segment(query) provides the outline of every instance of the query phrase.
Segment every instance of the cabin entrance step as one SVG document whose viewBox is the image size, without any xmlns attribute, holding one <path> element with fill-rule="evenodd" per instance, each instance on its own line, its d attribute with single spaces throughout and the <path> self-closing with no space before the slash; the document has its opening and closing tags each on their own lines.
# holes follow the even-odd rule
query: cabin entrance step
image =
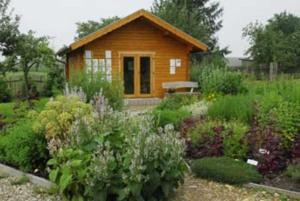
<svg viewBox="0 0 300 201">
<path fill-rule="evenodd" d="M 150 106 L 159 104 L 161 101 L 161 99 L 157 98 L 134 98 L 132 99 L 126 99 L 124 100 L 125 106 Z"/>
</svg>

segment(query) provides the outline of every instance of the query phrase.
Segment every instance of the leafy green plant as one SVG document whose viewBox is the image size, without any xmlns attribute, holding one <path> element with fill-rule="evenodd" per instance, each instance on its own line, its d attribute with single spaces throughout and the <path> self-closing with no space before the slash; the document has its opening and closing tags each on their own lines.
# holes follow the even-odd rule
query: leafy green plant
<svg viewBox="0 0 300 201">
<path fill-rule="evenodd" d="M 185 172 L 187 168 L 186 164 L 183 158 L 184 150 L 183 143 L 177 138 L 176 133 L 171 127 L 157 130 L 154 126 L 153 120 L 149 117 L 137 117 L 133 118 L 125 113 L 114 111 L 108 106 L 102 97 L 97 97 L 93 110 L 93 121 L 89 122 L 83 120 L 78 116 L 75 124 L 71 124 L 73 140 L 71 138 L 69 146 L 63 147 L 61 151 L 54 152 L 54 158 L 48 162 L 51 170 L 49 178 L 57 183 L 60 191 L 64 197 L 70 200 L 90 200 L 118 200 L 122 201 L 131 200 L 166 200 L 169 194 L 183 181 Z"/>
<path fill-rule="evenodd" d="M 227 123 L 225 123 L 224 127 L 225 131 L 223 135 L 224 156 L 229 157 L 235 159 L 246 159 L 248 152 L 248 147 L 246 143 L 244 141 L 246 135 L 249 130 L 248 126 L 244 124 L 237 121 L 231 121 Z"/>
<path fill-rule="evenodd" d="M 67 97 L 63 96 L 58 96 L 55 100 L 49 101 L 45 106 L 44 110 L 37 114 L 31 114 L 34 115 L 38 115 L 37 120 L 33 126 L 34 131 L 37 133 L 44 133 L 48 143 L 50 152 L 52 153 L 56 152 L 60 148 L 68 146 L 72 137 L 71 134 L 71 127 L 74 122 L 78 119 L 84 119 L 86 121 L 91 123 L 93 121 L 92 114 L 92 106 L 81 101 L 79 97 L 71 96 Z"/>
<path fill-rule="evenodd" d="M 296 182 L 300 183 L 300 164 L 296 164 L 294 165 L 289 165 L 285 173 L 286 175 Z"/>
<path fill-rule="evenodd" d="M 198 97 L 196 96 L 190 95 L 186 95 L 174 94 L 162 100 L 160 104 L 157 107 L 157 109 L 162 110 L 168 109 L 169 110 L 176 110 L 181 108 L 181 107 L 190 105 L 194 103 L 198 100 Z"/>
<path fill-rule="evenodd" d="M 238 120 L 245 123 L 250 123 L 252 119 L 253 115 L 254 105 L 253 97 L 252 96 L 244 95 L 239 95 L 235 96 L 228 96 L 220 97 L 208 107 L 208 116 L 214 119 L 227 120 L 227 121 L 232 120 Z"/>
<path fill-rule="evenodd" d="M 47 144 L 44 138 L 44 136 L 34 133 L 32 129 L 32 120 L 30 119 L 20 121 L 5 131 L 4 134 L 0 135 L 0 161 L 13 166 L 21 169 L 25 171 L 32 172 L 37 169 L 39 171 L 38 174 L 44 174 L 46 162 L 49 158 L 49 154 L 47 148 Z"/>
<path fill-rule="evenodd" d="M 65 86 L 65 79 L 64 66 L 60 64 L 56 63 L 49 69 L 49 71 L 47 76 L 47 80 L 44 87 L 42 94 L 43 95 L 47 97 L 54 96 L 52 95 L 57 95 L 57 93 L 62 93 L 63 90 Z"/>
<path fill-rule="evenodd" d="M 255 167 L 249 165 L 244 162 L 225 157 L 215 157 L 213 158 L 206 158 L 200 159 L 193 161 L 191 167 L 194 174 L 199 177 L 206 179 L 210 179 L 219 182 L 233 184 L 243 184 L 251 182 L 259 183 L 262 179 L 262 176 L 256 171 Z"/>
<path fill-rule="evenodd" d="M 242 74 L 238 72 L 231 71 L 225 63 L 221 64 L 207 63 L 199 66 L 195 66 L 191 69 L 198 69 L 196 70 L 192 70 L 192 76 L 193 80 L 197 81 L 199 85 L 201 92 L 207 95 L 214 93 L 226 95 L 227 94 L 231 94 L 233 95 L 246 92 L 247 90 L 243 80 Z"/>
<path fill-rule="evenodd" d="M 155 119 L 159 127 L 163 127 L 168 124 L 172 124 L 176 127 L 174 128 L 179 128 L 180 125 L 182 121 L 192 115 L 191 114 L 191 113 L 184 109 L 173 110 L 167 109 L 161 110 L 157 109 L 153 111 L 154 119 Z"/>
<path fill-rule="evenodd" d="M 122 149 L 114 148 L 116 141 L 112 144 L 111 140 L 116 138 L 107 138 L 108 141 L 104 142 L 98 146 L 92 160 L 90 181 L 93 188 L 93 195 L 96 195 L 103 200 L 165 200 L 174 189 L 183 181 L 186 165 L 183 159 L 183 152 L 184 148 L 182 143 L 176 138 L 176 134 L 172 129 L 167 128 L 158 133 L 154 132 L 153 128 L 153 124 L 149 118 L 139 120 L 140 124 L 132 126 L 132 123 L 126 123 L 129 128 L 128 133 L 122 144 Z M 122 180 L 116 179 L 122 177 Z"/>
<path fill-rule="evenodd" d="M 58 189 L 60 194 L 63 195 L 64 199 L 69 200 L 84 200 L 85 196 L 87 195 L 88 185 L 86 182 L 88 175 L 88 167 L 91 160 L 91 154 L 88 154 L 79 149 L 76 150 L 72 149 L 65 149 L 67 150 L 62 150 L 53 158 L 47 163 L 51 169 L 51 171 L 49 175 L 49 179 L 53 182 L 58 184 Z"/>
<path fill-rule="evenodd" d="M 120 80 L 117 75 L 111 82 L 107 80 L 103 74 L 99 72 L 100 73 L 95 73 L 91 74 L 84 71 L 75 71 L 72 75 L 69 83 L 71 88 L 81 88 L 86 95 L 87 100 L 85 101 L 89 102 L 92 100 L 94 96 L 101 92 L 106 98 L 108 101 L 111 107 L 116 110 L 121 110 L 123 106 L 123 97 L 124 93 L 123 84 L 121 80 Z"/>
<path fill-rule="evenodd" d="M 246 125 L 237 121 L 222 122 L 218 121 L 208 121 L 199 121 L 198 125 L 193 128 L 189 130 L 188 135 L 187 144 L 188 142 L 187 150 L 188 156 L 191 156 L 193 158 L 199 158 L 209 156 L 224 156 L 236 159 L 245 159 L 247 155 L 248 151 L 248 147 L 244 141 L 248 128 Z"/>
</svg>

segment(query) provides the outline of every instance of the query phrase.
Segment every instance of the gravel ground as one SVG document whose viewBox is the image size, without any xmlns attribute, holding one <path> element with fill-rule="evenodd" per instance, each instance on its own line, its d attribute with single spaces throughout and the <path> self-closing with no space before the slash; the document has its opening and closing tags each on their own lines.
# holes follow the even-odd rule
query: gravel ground
<svg viewBox="0 0 300 201">
<path fill-rule="evenodd" d="M 271 194 L 264 191 L 260 191 L 247 188 L 237 187 L 229 185 L 220 184 L 215 182 L 208 181 L 196 178 L 190 176 L 186 178 L 184 185 L 179 188 L 176 192 L 172 200 L 173 201 L 295 201 L 297 200 L 287 198 L 284 196 L 277 194 L 278 193 Z"/>
<path fill-rule="evenodd" d="M 175 193 L 170 200 L 173 201 L 295 201 L 297 200 L 289 199 L 276 193 L 272 194 L 268 193 L 264 191 L 259 191 L 251 189 L 232 186 L 230 185 L 226 185 L 204 180 L 188 176 L 184 184 Z M 13 179 L 11 178 L 2 178 L 0 181 L 0 200 L 3 201 L 61 201 L 59 196 L 42 193 L 38 193 L 35 186 L 29 183 L 27 183 L 20 185 L 12 185 L 11 183 Z"/>
<path fill-rule="evenodd" d="M 24 184 L 18 185 L 11 185 L 12 181 L 16 181 L 16 180 L 10 177 L 11 178 L 4 178 L 0 179 L 0 200 L 3 201 L 59 201 L 61 200 L 58 196 L 45 193 L 37 193 L 42 191 L 37 188 L 37 187 L 28 182 Z"/>
</svg>

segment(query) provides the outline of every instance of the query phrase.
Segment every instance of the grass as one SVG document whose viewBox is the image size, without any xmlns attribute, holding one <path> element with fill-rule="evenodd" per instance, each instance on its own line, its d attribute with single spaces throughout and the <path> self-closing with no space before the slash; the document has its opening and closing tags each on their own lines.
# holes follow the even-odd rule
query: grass
<svg viewBox="0 0 300 201">
<path fill-rule="evenodd" d="M 238 120 L 245 123 L 250 123 L 252 118 L 254 108 L 253 101 L 253 96 L 249 95 L 239 95 L 235 96 L 224 96 L 219 98 L 209 107 L 208 112 L 208 116 L 214 119 L 225 120 L 227 121 L 232 120 Z"/>
<path fill-rule="evenodd" d="M 13 123 L 21 119 L 17 119 L 17 115 L 15 110 L 14 112 L 14 108 L 16 104 L 16 101 L 12 102 L 6 103 L 0 103 L 0 114 L 4 115 L 4 122 L 8 124 Z M 49 100 L 49 98 L 40 98 L 39 100 L 35 101 L 34 102 L 34 110 L 38 111 L 36 112 L 41 112 L 44 107 Z M 26 105 L 28 104 L 26 103 L 25 103 Z"/>
<path fill-rule="evenodd" d="M 0 106 L 0 114 L 4 115 L 5 119 L 4 120 L 5 123 L 12 123 L 14 120 L 14 113 L 13 108 L 15 104 L 12 102 L 8 103 L 1 103 Z"/>
</svg>

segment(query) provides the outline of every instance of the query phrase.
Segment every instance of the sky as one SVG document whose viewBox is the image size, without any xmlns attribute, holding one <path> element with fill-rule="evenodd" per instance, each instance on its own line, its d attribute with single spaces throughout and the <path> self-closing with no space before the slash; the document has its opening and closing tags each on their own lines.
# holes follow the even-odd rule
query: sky
<svg viewBox="0 0 300 201">
<path fill-rule="evenodd" d="M 116 16 L 124 17 L 142 8 L 150 10 L 153 0 L 11 0 L 11 6 L 14 7 L 14 13 L 21 16 L 21 31 L 25 32 L 29 30 L 34 30 L 38 36 L 44 36 L 46 35 L 51 37 L 51 47 L 57 50 L 64 45 L 69 45 L 74 39 L 76 28 L 76 22 L 80 22 L 90 20 L 98 20 L 105 17 Z M 300 0 L 219 0 L 224 10 L 223 17 L 223 28 L 217 34 L 220 46 L 224 47 L 228 46 L 232 53 L 228 56 L 243 57 L 249 45 L 248 40 L 242 37 L 242 31 L 245 26 L 252 22 L 258 21 L 264 23 L 276 13 L 286 11 L 300 16 Z"/>
</svg>

